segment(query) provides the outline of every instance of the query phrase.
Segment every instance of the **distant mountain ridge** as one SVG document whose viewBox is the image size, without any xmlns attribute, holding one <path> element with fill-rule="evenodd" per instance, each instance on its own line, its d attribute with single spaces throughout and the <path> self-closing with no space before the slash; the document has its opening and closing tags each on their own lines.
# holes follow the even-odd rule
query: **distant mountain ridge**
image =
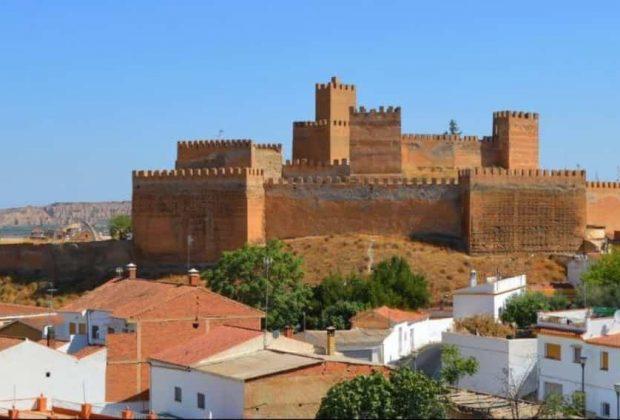
<svg viewBox="0 0 620 420">
<path fill-rule="evenodd" d="M 108 201 L 106 202 L 82 202 L 54 203 L 43 206 L 29 206 L 13 208 L 0 209 L 0 227 L 15 226 L 60 225 L 65 225 L 82 220 L 94 225 L 95 224 L 105 223 L 112 217 L 121 214 L 125 214 L 129 215 L 131 212 L 131 201 Z"/>
</svg>

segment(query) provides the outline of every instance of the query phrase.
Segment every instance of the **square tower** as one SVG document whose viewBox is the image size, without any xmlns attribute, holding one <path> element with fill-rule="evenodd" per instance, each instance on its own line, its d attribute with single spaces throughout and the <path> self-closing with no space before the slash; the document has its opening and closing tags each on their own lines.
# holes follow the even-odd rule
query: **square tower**
<svg viewBox="0 0 620 420">
<path fill-rule="evenodd" d="M 315 120 L 342 121 L 349 121 L 349 107 L 356 107 L 356 91 L 354 85 L 342 84 L 334 75 L 328 84 L 321 84 L 317 83 L 315 86 Z"/>
<path fill-rule="evenodd" d="M 510 111 L 501 111 L 493 113 L 493 138 L 496 144 L 498 155 L 498 165 L 508 169 L 535 169 L 539 168 L 539 144 L 538 113 Z"/>
</svg>

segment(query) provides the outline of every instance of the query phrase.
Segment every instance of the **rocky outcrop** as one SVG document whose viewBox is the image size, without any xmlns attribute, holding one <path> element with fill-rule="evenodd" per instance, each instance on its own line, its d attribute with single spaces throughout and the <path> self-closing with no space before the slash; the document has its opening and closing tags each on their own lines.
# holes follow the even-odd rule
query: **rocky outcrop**
<svg viewBox="0 0 620 420">
<path fill-rule="evenodd" d="M 48 225 L 65 225 L 83 220 L 93 225 L 106 222 L 112 217 L 121 214 L 131 214 L 131 201 L 120 201 L 118 202 L 93 202 L 55 203 L 44 206 L 29 206 L 16 208 L 0 209 L 0 226 L 25 226 Z"/>
</svg>

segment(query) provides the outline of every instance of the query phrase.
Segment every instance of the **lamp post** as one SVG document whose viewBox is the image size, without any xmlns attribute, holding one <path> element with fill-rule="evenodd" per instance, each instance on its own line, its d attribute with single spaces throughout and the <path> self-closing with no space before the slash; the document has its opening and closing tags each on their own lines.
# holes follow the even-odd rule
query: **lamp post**
<svg viewBox="0 0 620 420">
<path fill-rule="evenodd" d="M 579 362 L 580 362 L 582 376 L 581 374 L 581 390 L 583 401 L 583 410 L 582 414 L 585 419 L 586 413 L 586 405 L 585 384 L 585 365 L 587 360 L 587 356 L 580 356 Z"/>
<path fill-rule="evenodd" d="M 616 383 L 615 385 L 614 383 L 614 389 L 616 394 L 617 400 L 616 409 L 616 418 L 620 419 L 620 383 Z"/>
</svg>

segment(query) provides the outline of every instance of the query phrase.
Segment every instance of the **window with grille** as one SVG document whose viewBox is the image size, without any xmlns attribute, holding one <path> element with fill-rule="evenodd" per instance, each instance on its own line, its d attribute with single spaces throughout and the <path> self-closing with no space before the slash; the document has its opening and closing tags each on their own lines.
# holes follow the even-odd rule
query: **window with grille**
<svg viewBox="0 0 620 420">
<path fill-rule="evenodd" d="M 573 349 L 573 363 L 581 363 L 582 346 L 574 346 Z"/>
</svg>

